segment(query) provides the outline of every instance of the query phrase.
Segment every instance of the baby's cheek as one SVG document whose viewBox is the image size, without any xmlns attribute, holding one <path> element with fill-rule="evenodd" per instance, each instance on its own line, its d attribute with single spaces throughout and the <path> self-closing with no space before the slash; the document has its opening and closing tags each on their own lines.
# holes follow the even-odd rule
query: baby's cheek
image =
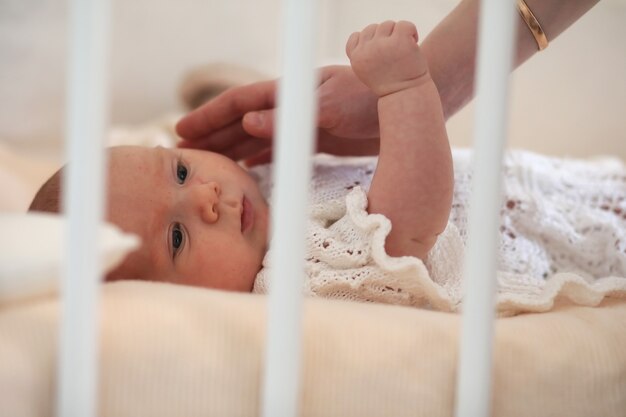
<svg viewBox="0 0 626 417">
<path fill-rule="evenodd" d="M 204 258 L 201 268 L 202 272 L 202 278 L 206 287 L 232 291 L 240 291 L 247 292 L 251 291 L 253 283 L 261 263 L 254 254 L 247 248 L 234 246 L 220 248 Z"/>
<path fill-rule="evenodd" d="M 262 267 L 263 256 L 255 251 L 246 253 L 246 258 L 238 263 L 240 269 L 238 274 L 236 287 L 238 291 L 251 292 L 253 287 L 256 276 Z"/>
</svg>

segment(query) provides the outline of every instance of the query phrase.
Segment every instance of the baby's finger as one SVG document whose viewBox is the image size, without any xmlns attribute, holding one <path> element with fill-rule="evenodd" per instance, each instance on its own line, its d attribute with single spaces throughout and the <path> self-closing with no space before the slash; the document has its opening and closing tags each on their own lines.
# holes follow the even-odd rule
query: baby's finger
<svg viewBox="0 0 626 417">
<path fill-rule="evenodd" d="M 386 21 L 378 25 L 378 26 L 375 33 L 375 36 L 387 36 L 391 35 L 394 29 L 396 23 L 393 21 Z"/>
<path fill-rule="evenodd" d="M 351 56 L 352 52 L 356 47 L 358 44 L 360 36 L 360 32 L 355 32 L 350 35 L 346 44 L 346 54 L 349 58 Z"/>
<path fill-rule="evenodd" d="M 371 24 L 367 26 L 361 31 L 361 33 L 360 38 L 364 41 L 372 39 L 377 30 L 378 24 Z"/>
<path fill-rule="evenodd" d="M 413 37 L 416 43 L 418 40 L 418 34 L 417 30 L 415 26 L 412 22 L 404 21 L 397 22 L 393 31 L 393 34 L 404 36 L 409 35 Z"/>
</svg>

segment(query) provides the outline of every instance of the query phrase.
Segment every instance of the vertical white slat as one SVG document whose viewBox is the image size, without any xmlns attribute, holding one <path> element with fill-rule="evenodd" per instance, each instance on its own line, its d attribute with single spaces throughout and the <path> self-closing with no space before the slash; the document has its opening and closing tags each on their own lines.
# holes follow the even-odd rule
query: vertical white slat
<svg viewBox="0 0 626 417">
<path fill-rule="evenodd" d="M 497 258 L 499 246 L 499 236 L 501 197 L 501 170 L 507 123 L 508 86 L 513 54 L 514 36 L 514 0 L 481 0 L 479 30 L 476 84 L 477 98 L 475 119 L 474 173 L 470 203 L 468 233 L 468 243 L 464 273 L 465 277 L 459 368 L 457 383 L 456 417 L 485 417 L 490 416 L 492 368 L 492 355 Z"/>
<path fill-rule="evenodd" d="M 62 298 L 58 384 L 56 411 L 57 417 L 95 417 L 97 413 L 98 301 L 100 260 L 98 256 L 99 226 L 103 218 L 103 171 L 104 163 L 103 140 L 107 116 L 107 98 L 108 38 L 110 5 L 108 0 L 71 0 L 70 5 L 70 15 L 66 121 L 66 151 L 69 162 L 64 180 L 64 208 L 69 220 L 66 241 L 68 258 L 61 286 Z"/>
<path fill-rule="evenodd" d="M 262 412 L 264 417 L 295 417 L 299 411 L 301 339 L 303 269 L 305 253 L 305 217 L 308 211 L 308 186 L 311 173 L 311 154 L 313 150 L 314 121 L 316 117 L 316 90 L 315 52 L 316 0 L 284 0 L 283 5 L 283 30 L 282 34 L 283 74 L 279 87 L 278 100 L 276 155 L 274 172 L 275 184 L 272 208 L 272 253 L 270 261 L 273 267 L 269 296 L 267 340 L 265 358 L 265 371 L 263 383 Z"/>
</svg>

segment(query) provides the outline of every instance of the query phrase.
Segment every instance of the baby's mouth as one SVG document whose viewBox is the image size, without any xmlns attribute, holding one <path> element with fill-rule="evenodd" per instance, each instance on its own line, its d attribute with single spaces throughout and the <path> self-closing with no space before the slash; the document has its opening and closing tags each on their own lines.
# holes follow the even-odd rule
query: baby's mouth
<svg viewBox="0 0 626 417">
<path fill-rule="evenodd" d="M 244 194 L 242 201 L 241 224 L 241 232 L 243 233 L 249 230 L 253 226 L 254 220 L 254 209 L 252 205 Z"/>
</svg>

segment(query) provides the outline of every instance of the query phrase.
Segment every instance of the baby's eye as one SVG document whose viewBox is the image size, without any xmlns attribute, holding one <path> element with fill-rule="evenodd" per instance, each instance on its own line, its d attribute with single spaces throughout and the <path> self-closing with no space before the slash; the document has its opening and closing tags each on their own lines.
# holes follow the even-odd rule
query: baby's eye
<svg viewBox="0 0 626 417">
<path fill-rule="evenodd" d="M 178 254 L 184 243 L 184 233 L 179 223 L 175 223 L 172 228 L 171 235 L 171 240 L 173 257 L 175 258 L 177 254 Z"/>
<path fill-rule="evenodd" d="M 188 173 L 187 167 L 181 162 L 177 162 L 176 174 L 176 178 L 179 184 L 184 184 L 185 181 L 187 177 Z"/>
</svg>

